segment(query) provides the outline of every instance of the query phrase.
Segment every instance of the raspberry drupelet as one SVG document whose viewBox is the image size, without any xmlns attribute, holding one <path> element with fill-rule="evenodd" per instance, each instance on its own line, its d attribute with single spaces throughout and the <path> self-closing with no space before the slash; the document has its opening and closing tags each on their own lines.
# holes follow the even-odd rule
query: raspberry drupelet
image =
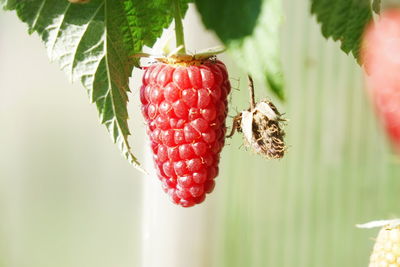
<svg viewBox="0 0 400 267">
<path fill-rule="evenodd" d="M 140 95 L 142 106 L 142 112 L 147 124 L 147 132 L 150 138 L 154 161 L 158 177 L 161 181 L 163 189 L 170 197 L 173 202 L 184 207 L 190 207 L 204 201 L 206 194 L 213 191 L 215 184 L 215 179 L 219 171 L 218 166 L 220 158 L 220 153 L 224 145 L 225 140 L 227 109 L 227 97 L 231 89 L 227 71 L 225 66 L 220 60 L 204 59 L 172 64 L 158 62 L 146 68 L 143 78 L 143 84 L 140 91 Z"/>
</svg>

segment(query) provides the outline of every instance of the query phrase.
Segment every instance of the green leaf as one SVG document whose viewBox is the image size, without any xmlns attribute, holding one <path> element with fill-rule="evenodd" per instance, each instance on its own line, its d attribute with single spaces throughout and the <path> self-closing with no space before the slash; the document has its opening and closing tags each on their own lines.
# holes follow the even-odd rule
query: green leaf
<svg viewBox="0 0 400 267">
<path fill-rule="evenodd" d="M 141 0 L 93 0 L 88 4 L 72 4 L 65 0 L 31 0 L 27 1 L 9 0 L 0 0 L 0 4 L 7 10 L 15 10 L 22 21 L 28 24 L 29 33 L 37 32 L 45 44 L 50 59 L 59 63 L 61 69 L 65 71 L 72 81 L 80 81 L 88 92 L 91 101 L 95 103 L 99 112 L 101 123 L 105 125 L 112 138 L 129 162 L 139 168 L 139 163 L 132 153 L 128 140 L 130 133 L 127 122 L 128 118 L 127 104 L 128 100 L 128 83 L 133 67 L 138 65 L 138 61 L 130 56 L 135 53 L 141 52 L 143 45 L 152 46 L 157 38 L 161 35 L 163 29 L 169 26 L 173 18 L 169 8 L 170 4 L 169 0 L 157 0 L 153 1 Z M 182 13 L 186 13 L 188 0 L 182 2 Z"/>
<path fill-rule="evenodd" d="M 370 0 L 312 0 L 311 12 L 316 15 L 318 21 L 321 25 L 322 34 L 327 38 L 333 38 L 334 41 L 341 40 L 341 49 L 347 53 L 351 52 L 357 60 L 359 57 L 359 53 L 363 32 L 366 25 L 372 18 L 372 13 Z"/>
<path fill-rule="evenodd" d="M 261 10 L 262 0 L 233 1 L 225 0 L 216 1 L 208 0 L 196 0 L 196 4 L 199 11 L 201 13 L 204 24 L 208 28 L 214 30 L 221 39 L 225 42 L 234 41 L 238 39 L 241 39 L 246 36 L 251 35 L 256 25 L 257 19 Z"/>
<path fill-rule="evenodd" d="M 283 80 L 280 47 L 280 28 L 282 20 L 282 5 L 281 0 L 254 0 L 242 1 L 238 0 L 234 1 L 224 0 L 217 1 L 211 0 L 196 0 L 195 2 L 200 13 L 205 26 L 215 32 L 231 53 L 235 57 L 238 64 L 241 67 L 247 72 L 252 74 L 254 78 L 263 82 L 281 99 L 284 99 Z"/>
<path fill-rule="evenodd" d="M 379 14 L 381 9 L 381 0 L 373 0 L 372 7 L 372 8 L 375 13 Z"/>
</svg>

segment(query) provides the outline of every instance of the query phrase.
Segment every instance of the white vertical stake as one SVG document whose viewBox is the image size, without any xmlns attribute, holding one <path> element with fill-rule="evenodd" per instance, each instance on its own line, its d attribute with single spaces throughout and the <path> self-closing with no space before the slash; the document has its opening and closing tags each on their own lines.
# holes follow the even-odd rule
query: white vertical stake
<svg viewBox="0 0 400 267">
<path fill-rule="evenodd" d="M 142 250 L 141 267 L 200 267 L 209 266 L 214 242 L 214 231 L 216 227 L 214 212 L 215 211 L 212 197 L 208 196 L 206 200 L 200 205 L 189 208 L 183 208 L 172 203 L 162 189 L 161 184 L 156 176 L 151 155 L 148 138 L 146 139 L 144 152 L 146 156 L 144 167 L 151 175 L 144 177 L 143 200 L 142 233 L 142 241 L 141 248 Z M 192 52 L 209 47 L 213 47 L 218 44 L 214 38 L 203 27 L 194 7 L 191 5 L 185 18 L 184 23 L 185 35 L 188 52 Z M 167 35 L 172 35 L 171 29 L 164 33 L 163 37 L 161 41 L 166 40 Z"/>
<path fill-rule="evenodd" d="M 144 183 L 143 202 L 142 235 L 142 266 L 145 267 L 198 267 L 209 266 L 208 262 L 211 256 L 210 254 L 213 242 L 213 234 L 214 220 L 212 203 L 207 202 L 195 207 L 188 208 L 184 208 L 174 205 L 163 191 L 154 171 L 150 158 L 145 164 L 147 170 L 153 170 Z"/>
</svg>

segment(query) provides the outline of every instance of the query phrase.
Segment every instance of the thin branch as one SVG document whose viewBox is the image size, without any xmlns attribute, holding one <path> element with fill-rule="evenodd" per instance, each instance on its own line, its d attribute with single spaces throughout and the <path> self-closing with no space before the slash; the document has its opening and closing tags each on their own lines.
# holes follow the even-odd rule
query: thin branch
<svg viewBox="0 0 400 267">
<path fill-rule="evenodd" d="M 252 78 L 250 74 L 248 74 L 249 85 L 250 97 L 250 104 L 251 110 L 254 110 L 255 106 L 255 100 L 254 87 L 254 83 Z"/>
</svg>

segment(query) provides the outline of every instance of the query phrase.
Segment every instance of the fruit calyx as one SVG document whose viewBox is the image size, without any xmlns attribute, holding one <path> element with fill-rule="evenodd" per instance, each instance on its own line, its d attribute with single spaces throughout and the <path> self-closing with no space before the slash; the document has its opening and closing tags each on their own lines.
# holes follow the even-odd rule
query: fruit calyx
<svg viewBox="0 0 400 267">
<path fill-rule="evenodd" d="M 198 66 L 209 60 L 213 61 L 216 60 L 216 56 L 221 53 L 222 53 L 226 50 L 224 47 L 218 46 L 219 47 L 208 48 L 192 54 L 184 53 L 179 53 L 180 47 L 177 48 L 170 52 L 161 54 L 155 53 L 137 53 L 132 56 L 138 58 L 143 58 L 141 57 L 153 59 L 157 61 L 171 65 L 191 66 L 192 65 Z"/>
</svg>

